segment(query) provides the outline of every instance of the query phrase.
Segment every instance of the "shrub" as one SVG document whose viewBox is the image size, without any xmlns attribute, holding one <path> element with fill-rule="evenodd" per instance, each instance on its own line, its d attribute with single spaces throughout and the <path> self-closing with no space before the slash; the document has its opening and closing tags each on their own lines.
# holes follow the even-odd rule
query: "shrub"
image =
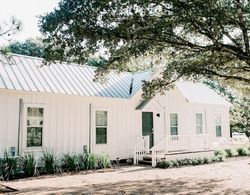
<svg viewBox="0 0 250 195">
<path fill-rule="evenodd" d="M 42 161 L 44 165 L 45 171 L 49 174 L 54 174 L 55 172 L 55 168 L 56 162 L 55 162 L 56 160 L 53 154 L 46 151 L 43 151 L 41 161 L 42 159 Z"/>
<path fill-rule="evenodd" d="M 15 175 L 17 170 L 17 158 L 10 157 L 6 150 L 5 150 L 3 158 L 0 159 L 0 176 L 3 180 L 7 181 L 14 178 Z"/>
<path fill-rule="evenodd" d="M 192 158 L 192 165 L 199 165 L 199 163 L 198 159 L 194 158 L 193 160 Z"/>
<path fill-rule="evenodd" d="M 226 157 L 232 157 L 233 155 L 232 149 L 228 148 L 230 149 L 225 149 Z"/>
<path fill-rule="evenodd" d="M 224 152 L 221 150 L 215 150 L 214 152 L 214 156 L 224 155 Z"/>
<path fill-rule="evenodd" d="M 78 159 L 79 161 L 79 159 L 77 155 L 73 155 L 68 154 L 64 155 L 63 160 L 63 165 L 67 170 L 68 171 L 78 171 L 80 169 L 79 166 Z"/>
<path fill-rule="evenodd" d="M 247 150 L 244 148 L 238 148 L 237 150 L 238 156 L 246 156 L 247 154 Z"/>
<path fill-rule="evenodd" d="M 34 156 L 32 153 L 28 153 L 30 154 L 26 154 L 22 157 L 21 158 L 22 169 L 23 169 L 25 176 L 26 176 L 30 177 L 34 175 L 36 163 Z"/>
<path fill-rule="evenodd" d="M 203 164 L 209 164 L 210 162 L 209 158 L 208 157 L 204 157 L 203 160 Z"/>
<path fill-rule="evenodd" d="M 110 161 L 108 155 L 102 154 L 100 155 L 98 155 L 97 160 L 98 168 L 106 168 L 110 165 Z"/>
<path fill-rule="evenodd" d="M 97 158 L 95 154 L 89 153 L 85 153 L 84 156 L 84 168 L 87 169 L 93 169 L 97 168 Z"/>
<path fill-rule="evenodd" d="M 224 156 L 222 155 L 219 155 L 212 157 L 211 161 L 214 162 L 223 162 L 224 160 Z"/>
<path fill-rule="evenodd" d="M 179 161 L 172 160 L 171 162 L 174 168 L 175 167 L 179 167 L 181 165 L 177 162 Z"/>
</svg>

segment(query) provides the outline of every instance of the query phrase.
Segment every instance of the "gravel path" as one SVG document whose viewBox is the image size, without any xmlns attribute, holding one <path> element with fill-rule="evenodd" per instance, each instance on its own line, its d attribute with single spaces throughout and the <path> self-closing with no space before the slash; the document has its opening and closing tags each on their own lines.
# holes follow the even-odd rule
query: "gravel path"
<svg viewBox="0 0 250 195">
<path fill-rule="evenodd" d="M 81 194 L 228 194 L 250 194 L 250 157 L 246 158 L 240 158 L 227 160 L 226 162 L 214 164 L 190 167 L 186 167 L 170 169 L 153 169 L 149 167 L 137 166 L 123 167 L 119 170 L 111 172 L 72 175 L 63 176 L 48 178 L 14 181 L 3 184 L 18 190 L 15 194 Z"/>
</svg>

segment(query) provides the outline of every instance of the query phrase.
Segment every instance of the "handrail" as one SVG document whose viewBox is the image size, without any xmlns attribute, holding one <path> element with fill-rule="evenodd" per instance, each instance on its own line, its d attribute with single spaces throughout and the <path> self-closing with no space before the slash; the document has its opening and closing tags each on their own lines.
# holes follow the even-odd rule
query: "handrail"
<svg viewBox="0 0 250 195">
<path fill-rule="evenodd" d="M 160 150 L 161 152 L 161 153 L 165 154 L 166 152 L 167 146 L 166 142 L 167 144 L 166 140 L 167 136 L 164 136 L 157 144 L 153 146 L 150 150 L 152 153 L 152 167 L 156 167 L 157 161 L 157 154 Z"/>
<path fill-rule="evenodd" d="M 142 161 L 143 156 L 147 154 L 149 152 L 150 142 L 149 135 L 145 136 L 139 137 L 139 139 L 137 139 L 136 145 L 134 151 L 134 164 L 138 164 L 141 159 Z"/>
</svg>

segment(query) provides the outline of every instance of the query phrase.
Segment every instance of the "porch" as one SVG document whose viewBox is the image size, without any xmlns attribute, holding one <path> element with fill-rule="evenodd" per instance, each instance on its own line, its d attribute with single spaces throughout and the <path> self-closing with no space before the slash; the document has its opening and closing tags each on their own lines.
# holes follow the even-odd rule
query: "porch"
<svg viewBox="0 0 250 195">
<path fill-rule="evenodd" d="M 152 166 L 155 167 L 157 162 L 167 158 L 168 156 L 173 155 L 180 155 L 191 153 L 197 153 L 208 152 L 212 150 L 212 141 L 208 134 L 196 134 L 194 135 L 169 135 L 164 137 L 157 143 L 152 147 L 150 149 L 150 137 L 149 135 L 145 136 L 140 137 L 142 138 L 137 138 L 137 143 L 135 147 L 134 154 L 134 164 L 138 164 L 140 160 L 141 161 L 145 161 L 145 159 L 152 163 Z"/>
</svg>

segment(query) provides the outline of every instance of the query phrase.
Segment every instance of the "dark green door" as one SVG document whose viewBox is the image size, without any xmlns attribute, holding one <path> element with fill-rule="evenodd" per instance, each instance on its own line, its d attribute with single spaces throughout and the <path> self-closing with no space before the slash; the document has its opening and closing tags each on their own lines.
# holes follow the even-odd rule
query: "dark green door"
<svg viewBox="0 0 250 195">
<path fill-rule="evenodd" d="M 152 142 L 154 142 L 153 129 L 153 112 L 142 112 L 142 135 L 144 136 L 149 135 L 150 137 L 150 147 L 152 147 L 154 143 Z"/>
</svg>

